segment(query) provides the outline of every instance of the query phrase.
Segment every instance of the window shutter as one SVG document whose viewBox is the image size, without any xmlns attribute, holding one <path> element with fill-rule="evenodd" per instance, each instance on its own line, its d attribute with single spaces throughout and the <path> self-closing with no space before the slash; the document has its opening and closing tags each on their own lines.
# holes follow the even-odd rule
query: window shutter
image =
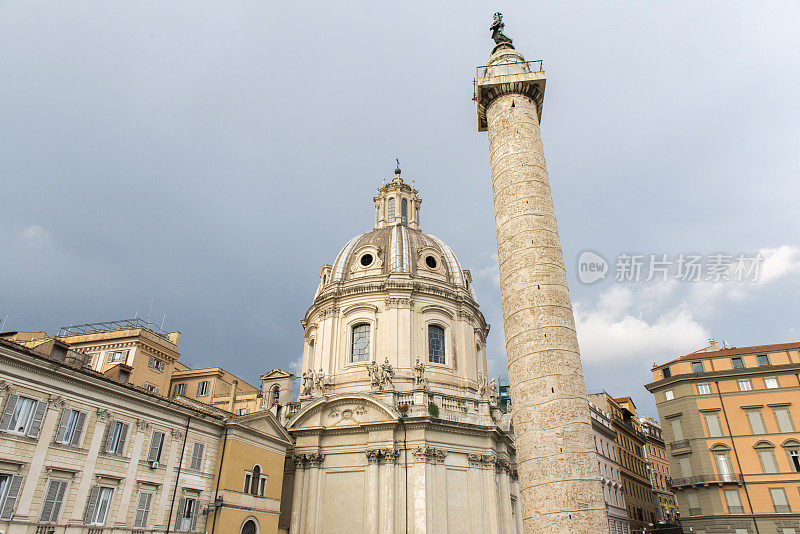
<svg viewBox="0 0 800 534">
<path fill-rule="evenodd" d="M 193 450 L 190 468 L 196 470 L 201 470 L 202 466 L 202 462 L 204 451 L 204 444 L 200 443 L 195 443 Z"/>
<path fill-rule="evenodd" d="M 0 430 L 9 430 L 10 425 L 14 410 L 19 396 L 15 394 L 10 394 L 6 403 L 2 417 L 0 420 Z"/>
<path fill-rule="evenodd" d="M 47 523 L 53 523 L 57 521 L 66 488 L 66 481 L 51 479 L 46 492 L 43 506 L 39 521 Z"/>
<path fill-rule="evenodd" d="M 124 451 L 128 430 L 130 425 L 127 423 L 121 423 L 122 426 L 120 432 L 119 438 L 115 452 L 117 454 L 122 455 Z"/>
<path fill-rule="evenodd" d="M 28 437 L 37 438 L 39 434 L 45 414 L 47 409 L 48 403 L 42 401 L 38 401 L 36 406 L 30 426 L 27 435 Z"/>
<path fill-rule="evenodd" d="M 187 499 L 184 497 L 182 497 L 179 502 L 179 505 L 177 513 L 176 524 L 176 531 L 184 531 L 183 524 L 183 520 L 187 503 Z"/>
<path fill-rule="evenodd" d="M 87 414 L 84 412 L 78 412 L 76 423 L 70 443 L 71 445 L 76 447 L 80 446 L 81 441 L 84 427 L 86 420 Z"/>
<path fill-rule="evenodd" d="M 191 526 L 189 530 L 191 531 L 195 531 L 198 519 L 199 507 L 199 500 L 195 500 L 194 505 L 192 509 Z"/>
<path fill-rule="evenodd" d="M 0 509 L 0 520 L 6 521 L 11 520 L 15 506 L 21 487 L 23 479 L 23 476 L 13 475 L 4 500 Z M 14 399 L 14 406 L 16 403 L 16 399 Z"/>
<path fill-rule="evenodd" d="M 99 495 L 101 488 L 96 485 L 92 487 L 87 505 L 86 511 L 84 519 L 84 524 L 89 524 L 93 523 L 96 513 Z"/>
<path fill-rule="evenodd" d="M 65 436 L 68 423 L 71 411 L 70 409 L 64 409 L 62 412 L 59 424 L 54 441 L 58 443 L 63 442 Z"/>
<path fill-rule="evenodd" d="M 136 528 L 145 528 L 147 523 L 153 494 L 150 492 L 140 492 L 136 509 L 133 527 Z"/>
<path fill-rule="evenodd" d="M 151 435 L 151 439 L 149 448 L 148 453 L 147 462 L 155 462 L 159 461 L 159 451 L 161 447 L 161 442 L 163 438 L 163 434 L 157 431 L 153 431 Z"/>
<path fill-rule="evenodd" d="M 112 452 L 110 453 L 116 452 L 112 449 L 113 443 L 113 439 L 118 422 L 113 420 L 109 424 L 107 428 L 107 433 L 105 446 L 104 448 L 105 452 Z"/>
<path fill-rule="evenodd" d="M 59 481 L 59 489 L 57 493 L 55 501 L 52 512 L 52 522 L 57 522 L 59 517 L 60 509 L 62 505 L 68 483 L 65 481 Z"/>
</svg>

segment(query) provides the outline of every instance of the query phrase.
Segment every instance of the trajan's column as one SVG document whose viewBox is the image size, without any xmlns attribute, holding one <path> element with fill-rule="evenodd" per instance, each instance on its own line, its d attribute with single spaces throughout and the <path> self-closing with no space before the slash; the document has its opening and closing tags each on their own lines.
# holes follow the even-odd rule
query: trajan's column
<svg viewBox="0 0 800 534">
<path fill-rule="evenodd" d="M 488 131 L 491 173 L 499 259 L 500 283 L 513 411 L 523 523 L 526 534 L 581 534 L 609 532 L 600 477 L 595 456 L 584 381 L 566 275 L 539 127 L 546 77 L 539 62 L 527 63 L 503 31 L 502 14 L 496 13 L 491 28 L 495 46 L 486 66 L 479 68 L 475 86 L 479 131 Z"/>
</svg>

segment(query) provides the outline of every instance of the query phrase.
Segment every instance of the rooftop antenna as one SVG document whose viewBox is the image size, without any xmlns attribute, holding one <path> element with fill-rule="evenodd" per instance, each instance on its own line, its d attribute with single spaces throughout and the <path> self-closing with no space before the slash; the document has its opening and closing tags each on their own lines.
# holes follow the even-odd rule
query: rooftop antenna
<svg viewBox="0 0 800 534">
<path fill-rule="evenodd" d="M 151 297 L 151 301 L 150 306 L 148 313 L 147 322 L 149 325 L 151 315 L 152 307 L 154 299 L 154 297 Z"/>
<path fill-rule="evenodd" d="M 8 314 L 7 314 L 0 325 L 0 331 L 3 331 L 5 325 L 8 318 Z"/>
<path fill-rule="evenodd" d="M 161 324 L 160 329 L 163 331 L 164 324 L 165 320 L 165 316 L 166 314 L 164 313 Z"/>
</svg>

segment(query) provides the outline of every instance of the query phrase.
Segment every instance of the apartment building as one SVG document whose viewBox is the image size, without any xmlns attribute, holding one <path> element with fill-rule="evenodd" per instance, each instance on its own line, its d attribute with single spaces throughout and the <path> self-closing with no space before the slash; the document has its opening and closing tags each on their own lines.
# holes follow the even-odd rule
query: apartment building
<svg viewBox="0 0 800 534">
<path fill-rule="evenodd" d="M 630 534 L 630 529 L 624 497 L 623 484 L 616 443 L 617 434 L 612 427 L 612 422 L 608 414 L 601 408 L 590 401 L 589 406 L 590 418 L 594 435 L 594 441 L 598 464 L 602 479 L 610 534 Z"/>
<path fill-rule="evenodd" d="M 800 342 L 724 349 L 712 340 L 708 347 L 652 368 L 653 381 L 645 387 L 653 393 L 662 424 L 672 475 L 671 486 L 676 495 L 683 526 L 701 534 L 727 533 L 800 534 L 800 435 L 797 431 L 800 426 Z"/>
<path fill-rule="evenodd" d="M 113 378 L 84 364 L 97 363 L 60 342 L 25 340 L 35 348 L 7 340 L 20 334 L 11 334 L 0 337 L 0 529 L 8 534 L 111 534 L 156 532 L 259 533 L 278 532 L 280 505 L 286 450 L 292 444 L 288 434 L 269 410 L 240 417 L 199 403 L 179 402 Z"/>
<path fill-rule="evenodd" d="M 171 377 L 170 393 L 173 397 L 183 396 L 238 415 L 245 415 L 256 412 L 261 409 L 262 401 L 261 389 L 250 384 L 222 368 L 215 367 L 192 369 L 176 361 Z"/>
<path fill-rule="evenodd" d="M 646 441 L 636 414 L 636 408 L 630 397 L 613 398 L 606 391 L 589 395 L 589 400 L 609 414 L 612 422 L 612 427 L 617 434 L 616 442 L 625 502 L 631 532 L 637 532 L 656 523 L 654 499 L 644 454 L 644 448 Z"/>
<path fill-rule="evenodd" d="M 676 499 L 669 486 L 670 476 L 669 462 L 666 451 L 661 425 L 656 421 L 650 418 L 640 418 L 640 424 L 646 440 L 644 449 L 651 486 L 653 493 L 657 524 L 677 524 L 679 514 Z"/>
</svg>

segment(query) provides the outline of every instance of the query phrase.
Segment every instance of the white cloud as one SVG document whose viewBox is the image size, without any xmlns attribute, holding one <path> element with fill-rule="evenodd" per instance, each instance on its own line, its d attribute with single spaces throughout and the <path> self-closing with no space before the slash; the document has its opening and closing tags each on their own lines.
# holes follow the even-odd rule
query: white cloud
<svg viewBox="0 0 800 534">
<path fill-rule="evenodd" d="M 43 227 L 35 224 L 25 227 L 18 235 L 19 239 L 26 243 L 33 245 L 43 245 L 50 242 L 50 233 Z"/>
<path fill-rule="evenodd" d="M 800 247 L 784 245 L 777 248 L 764 248 L 759 251 L 760 256 L 764 258 L 760 271 L 758 281 L 759 284 L 765 284 L 789 274 L 800 273 Z"/>
<path fill-rule="evenodd" d="M 576 326 L 582 356 L 585 361 L 593 363 L 628 360 L 639 358 L 655 358 L 668 355 L 676 356 L 703 346 L 709 335 L 709 331 L 695 319 L 689 309 L 683 305 L 670 307 L 667 301 L 673 299 L 674 285 L 667 287 L 647 286 L 634 290 L 629 287 L 615 286 L 602 294 L 595 308 L 589 309 L 577 303 L 575 307 Z M 655 308 L 655 320 L 646 320 L 645 315 L 652 315 Z"/>
</svg>

